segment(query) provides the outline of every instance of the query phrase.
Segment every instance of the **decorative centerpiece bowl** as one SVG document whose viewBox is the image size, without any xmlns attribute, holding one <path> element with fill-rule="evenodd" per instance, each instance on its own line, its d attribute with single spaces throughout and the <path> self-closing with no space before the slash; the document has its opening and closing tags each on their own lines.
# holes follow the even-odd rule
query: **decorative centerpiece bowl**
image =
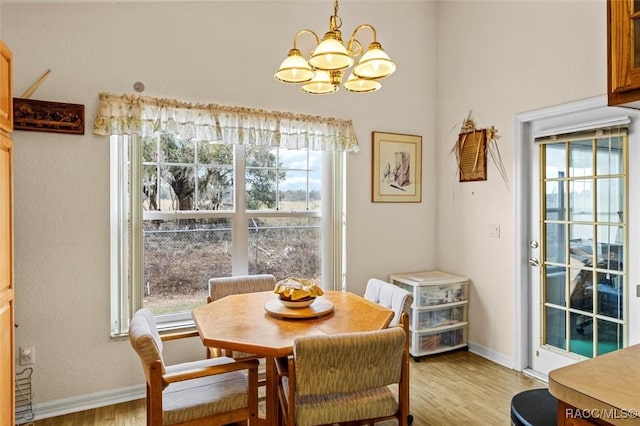
<svg viewBox="0 0 640 426">
<path fill-rule="evenodd" d="M 279 299 L 280 303 L 287 307 L 292 308 L 302 308 L 310 306 L 315 300 L 316 299 L 315 297 L 311 297 L 295 301 L 283 299 L 284 298 L 279 297 Z"/>
<path fill-rule="evenodd" d="M 278 300 L 285 306 L 289 308 L 302 308 L 310 306 L 315 301 L 316 297 L 321 296 L 324 294 L 323 290 L 315 283 L 313 281 L 301 278 L 288 278 L 277 283 L 273 292 L 279 295 Z"/>
</svg>

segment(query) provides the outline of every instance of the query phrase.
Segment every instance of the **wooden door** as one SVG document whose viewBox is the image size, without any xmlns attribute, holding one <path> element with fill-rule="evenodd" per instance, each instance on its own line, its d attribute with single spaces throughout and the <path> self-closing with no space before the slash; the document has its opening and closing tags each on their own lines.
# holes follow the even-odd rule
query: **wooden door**
<svg viewBox="0 0 640 426">
<path fill-rule="evenodd" d="M 14 425 L 15 419 L 14 379 L 15 375 L 14 350 L 14 299 L 13 276 L 13 222 L 12 189 L 13 185 L 12 162 L 13 149 L 10 134 L 12 127 L 12 117 L 11 62 L 11 53 L 0 40 L 0 52 L 2 60 L 0 64 L 0 121 L 0 426 Z"/>
</svg>

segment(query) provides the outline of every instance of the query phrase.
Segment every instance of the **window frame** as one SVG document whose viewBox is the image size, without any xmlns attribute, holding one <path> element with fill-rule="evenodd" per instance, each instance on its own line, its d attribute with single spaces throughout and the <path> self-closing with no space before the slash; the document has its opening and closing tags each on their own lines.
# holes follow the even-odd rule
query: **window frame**
<svg viewBox="0 0 640 426">
<path fill-rule="evenodd" d="M 231 218 L 233 239 L 232 275 L 248 274 L 248 252 L 247 248 L 249 231 L 246 225 L 251 217 L 321 217 L 321 267 L 324 289 L 344 290 L 345 286 L 345 195 L 345 152 L 322 151 L 322 170 L 321 211 L 295 211 L 251 210 L 241 209 L 213 211 L 166 212 L 149 211 L 143 212 L 143 198 L 142 190 L 131 192 L 130 188 L 143 188 L 143 138 L 136 135 L 111 135 L 110 140 L 110 262 L 111 312 L 110 333 L 113 338 L 128 335 L 129 321 L 134 312 L 143 306 L 143 220 L 179 218 Z M 234 145 L 234 203 L 236 207 L 246 205 L 245 150 L 242 145 Z M 194 327 L 190 312 L 157 315 L 158 328 L 168 330 Z"/>
</svg>

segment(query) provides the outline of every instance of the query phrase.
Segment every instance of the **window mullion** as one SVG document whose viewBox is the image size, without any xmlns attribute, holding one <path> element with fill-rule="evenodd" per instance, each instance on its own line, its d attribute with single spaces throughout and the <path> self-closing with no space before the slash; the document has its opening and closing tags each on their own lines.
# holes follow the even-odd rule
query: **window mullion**
<svg viewBox="0 0 640 426">
<path fill-rule="evenodd" d="M 143 156 L 142 137 L 135 136 L 131 136 L 130 161 L 130 189 L 129 193 L 130 213 L 130 224 L 131 228 L 130 237 L 131 250 L 130 263 L 130 298 L 131 314 L 143 306 L 143 279 L 144 273 L 143 250 L 143 193 L 141 189 L 143 186 Z"/>
<path fill-rule="evenodd" d="M 323 164 L 322 194 L 321 201 L 322 245 L 321 249 L 323 288 L 331 290 L 345 290 L 345 274 L 344 249 L 343 245 L 344 237 L 344 154 L 325 152 Z"/>
<path fill-rule="evenodd" d="M 248 217 L 246 211 L 246 148 L 242 145 L 234 145 L 234 206 L 235 214 L 233 219 L 232 230 L 233 251 L 232 260 L 232 275 L 243 275 L 248 274 L 248 250 L 249 244 Z"/>
</svg>

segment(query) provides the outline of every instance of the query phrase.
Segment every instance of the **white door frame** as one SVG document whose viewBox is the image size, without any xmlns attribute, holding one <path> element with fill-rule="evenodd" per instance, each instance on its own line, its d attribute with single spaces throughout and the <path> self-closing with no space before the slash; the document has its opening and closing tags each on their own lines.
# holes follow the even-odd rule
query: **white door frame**
<svg viewBox="0 0 640 426">
<path fill-rule="evenodd" d="M 613 107 L 607 107 L 607 96 L 605 95 L 579 101 L 523 113 L 516 115 L 515 122 L 514 206 L 515 216 L 514 248 L 515 258 L 514 278 L 515 312 L 514 343 L 514 369 L 518 371 L 526 371 L 529 366 L 530 326 L 529 322 L 531 285 L 529 279 L 530 267 L 528 263 L 529 252 L 528 241 L 530 221 L 531 201 L 529 196 L 531 159 L 529 146 L 534 133 L 544 133 L 544 129 L 562 129 L 568 132 L 572 130 L 572 119 L 566 117 L 579 116 L 579 126 L 584 127 L 585 123 L 596 125 L 603 120 L 603 116 L 638 116 L 636 111 Z M 629 325 L 636 315 L 630 315 L 627 321 Z M 631 170 L 628 170 L 629 182 L 631 182 Z M 629 294 L 629 299 L 635 295 Z"/>
</svg>

